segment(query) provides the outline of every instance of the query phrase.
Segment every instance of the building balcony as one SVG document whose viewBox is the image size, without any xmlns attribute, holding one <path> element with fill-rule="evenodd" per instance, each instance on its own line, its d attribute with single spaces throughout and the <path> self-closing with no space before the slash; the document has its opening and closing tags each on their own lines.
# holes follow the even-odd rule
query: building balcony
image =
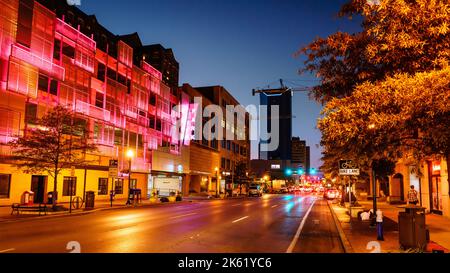
<svg viewBox="0 0 450 273">
<path fill-rule="evenodd" d="M 57 18 L 56 21 L 56 32 L 57 32 L 72 40 L 73 41 L 91 51 L 95 51 L 96 49 L 96 42 L 92 39 L 82 33 L 68 24 L 61 20 L 62 19 Z"/>
<path fill-rule="evenodd" d="M 48 73 L 50 76 L 64 82 L 65 76 L 65 72 L 64 68 L 52 62 L 53 61 L 46 60 L 30 52 L 29 49 L 22 46 L 13 44 L 11 50 L 11 56 L 16 58 L 25 62 L 41 69 Z"/>
<path fill-rule="evenodd" d="M 110 111 L 95 106 L 85 102 L 78 100 L 77 99 L 75 106 L 75 112 L 83 114 L 87 116 L 91 117 L 108 122 L 110 121 L 111 117 Z"/>
<path fill-rule="evenodd" d="M 146 62 L 144 61 L 142 61 L 141 64 L 141 68 L 152 76 L 161 81 L 162 79 L 162 73 L 152 66 Z"/>
</svg>

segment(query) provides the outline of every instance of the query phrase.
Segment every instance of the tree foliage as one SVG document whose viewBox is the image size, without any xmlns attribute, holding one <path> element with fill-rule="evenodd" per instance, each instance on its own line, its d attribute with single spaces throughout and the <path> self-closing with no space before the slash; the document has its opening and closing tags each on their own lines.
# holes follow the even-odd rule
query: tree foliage
<svg viewBox="0 0 450 273">
<path fill-rule="evenodd" d="M 57 192 L 57 178 L 62 170 L 81 165 L 87 164 L 86 153 L 96 151 L 96 146 L 88 142 L 89 134 L 84 123 L 75 118 L 73 113 L 60 105 L 47 112 L 42 118 L 36 120 L 36 126 L 25 131 L 24 135 L 15 140 L 10 143 L 13 150 L 15 165 L 26 173 L 45 173 L 54 178 L 54 192 Z M 57 203 L 54 197 L 54 205 Z"/>
<path fill-rule="evenodd" d="M 353 34 L 338 32 L 325 38 L 318 38 L 308 45 L 300 49 L 297 54 L 306 56 L 305 67 L 300 71 L 313 73 L 322 80 L 319 85 L 314 87 L 311 95 L 320 102 L 325 103 L 335 98 L 341 98 L 350 95 L 356 86 L 368 81 L 372 83 L 400 73 L 406 73 L 412 75 L 418 72 L 443 69 L 450 61 L 450 6 L 448 1 L 430 0 L 381 0 L 376 4 L 371 4 L 366 0 L 353 0 L 343 6 L 339 14 L 343 17 L 345 16 L 362 18 L 362 28 L 360 32 Z"/>
</svg>

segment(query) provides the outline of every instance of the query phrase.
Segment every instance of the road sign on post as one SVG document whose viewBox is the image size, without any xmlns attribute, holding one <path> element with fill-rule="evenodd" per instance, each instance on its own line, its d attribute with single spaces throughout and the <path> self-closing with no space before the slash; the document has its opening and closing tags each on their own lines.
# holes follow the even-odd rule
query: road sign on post
<svg viewBox="0 0 450 273">
<path fill-rule="evenodd" d="M 351 160 L 340 160 L 339 163 L 339 175 L 351 175 L 349 176 L 356 175 L 360 175 L 360 171 L 359 167 L 356 163 Z"/>
<path fill-rule="evenodd" d="M 118 176 L 118 160 L 112 159 L 113 160 L 109 160 L 109 178 L 117 178 Z"/>
</svg>

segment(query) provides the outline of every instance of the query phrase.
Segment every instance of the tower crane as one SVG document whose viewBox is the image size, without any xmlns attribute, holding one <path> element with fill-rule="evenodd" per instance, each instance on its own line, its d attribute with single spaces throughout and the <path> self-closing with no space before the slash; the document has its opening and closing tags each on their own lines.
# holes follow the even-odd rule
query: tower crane
<svg viewBox="0 0 450 273">
<path fill-rule="evenodd" d="M 294 87 L 292 88 L 285 85 L 283 79 L 279 80 L 281 86 L 280 88 L 270 89 L 252 89 L 252 95 L 255 96 L 255 95 L 260 93 L 271 94 L 282 94 L 286 92 L 309 92 L 313 90 L 313 87 L 305 86 L 300 86 Z"/>
</svg>

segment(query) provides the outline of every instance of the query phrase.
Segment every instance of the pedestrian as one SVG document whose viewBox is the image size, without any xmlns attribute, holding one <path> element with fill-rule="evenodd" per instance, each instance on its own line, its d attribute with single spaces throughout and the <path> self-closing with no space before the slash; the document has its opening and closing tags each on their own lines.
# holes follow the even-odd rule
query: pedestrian
<svg viewBox="0 0 450 273">
<path fill-rule="evenodd" d="M 377 209 L 376 215 L 377 233 L 377 240 L 380 241 L 384 241 L 383 228 L 383 215 L 381 210 L 379 209 Z"/>
<path fill-rule="evenodd" d="M 418 194 L 416 190 L 414 189 L 414 185 L 411 185 L 410 189 L 408 193 L 408 203 L 410 204 L 417 205 L 418 201 Z"/>
</svg>

